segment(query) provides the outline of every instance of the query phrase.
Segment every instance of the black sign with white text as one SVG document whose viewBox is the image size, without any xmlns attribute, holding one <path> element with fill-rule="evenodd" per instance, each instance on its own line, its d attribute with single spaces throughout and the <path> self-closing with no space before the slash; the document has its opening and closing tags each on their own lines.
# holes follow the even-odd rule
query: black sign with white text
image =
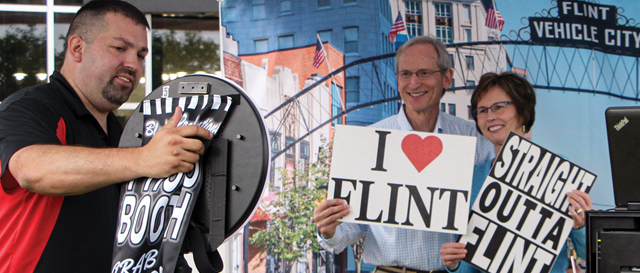
<svg viewBox="0 0 640 273">
<path fill-rule="evenodd" d="M 464 261 L 486 272 L 549 272 L 566 241 L 573 226 L 573 220 L 569 212 L 569 202 L 565 194 L 575 189 L 589 193 L 596 179 L 596 175 L 516 134 L 511 132 L 498 156 L 473 205 L 466 234 L 460 238 L 459 242 L 466 244 L 467 255 Z"/>
<path fill-rule="evenodd" d="M 187 173 L 178 173 L 166 178 L 156 179 L 143 177 L 127 182 L 122 188 L 112 267 L 112 273 L 151 273 L 174 272 L 177 260 L 203 180 L 203 171 L 201 162 L 197 162 L 192 171 Z M 175 108 L 179 105 L 184 113 L 177 126 L 198 125 L 208 130 L 215 136 L 232 104 L 231 97 L 215 95 L 206 95 L 176 98 L 163 98 L 143 101 L 144 123 L 143 145 L 147 143 L 155 134 L 171 117 Z M 204 141 L 205 146 L 209 147 L 210 141 Z"/>
<path fill-rule="evenodd" d="M 576 47 L 593 48 L 604 52 L 615 53 L 626 55 L 637 56 L 640 49 L 640 28 L 617 25 L 617 7 L 574 0 L 558 0 L 558 18 L 536 17 L 529 17 L 529 27 L 531 35 L 531 41 L 544 44 Z"/>
</svg>

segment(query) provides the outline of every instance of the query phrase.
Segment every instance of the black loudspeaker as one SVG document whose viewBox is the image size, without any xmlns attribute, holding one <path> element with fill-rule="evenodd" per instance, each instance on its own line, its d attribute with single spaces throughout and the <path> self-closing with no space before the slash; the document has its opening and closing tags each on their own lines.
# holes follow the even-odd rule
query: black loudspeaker
<svg viewBox="0 0 640 273">
<path fill-rule="evenodd" d="M 268 136 L 262 116 L 255 105 L 244 91 L 233 82 L 213 75 L 197 74 L 186 76 L 166 83 L 156 89 L 144 99 L 148 100 L 168 97 L 175 98 L 199 95 L 212 95 L 231 96 L 234 104 L 206 153 L 201 159 L 203 163 L 204 179 L 191 219 L 191 226 L 201 232 L 210 261 L 215 264 L 219 258 L 216 252 L 217 247 L 246 224 L 257 207 L 264 189 L 270 163 L 270 154 Z M 138 147 L 142 145 L 143 121 L 142 105 L 140 104 L 126 123 L 119 147 Z M 198 238 L 187 234 L 183 248 L 184 252 L 194 251 L 194 258 L 200 270 L 194 248 L 186 243 L 191 238 Z"/>
</svg>

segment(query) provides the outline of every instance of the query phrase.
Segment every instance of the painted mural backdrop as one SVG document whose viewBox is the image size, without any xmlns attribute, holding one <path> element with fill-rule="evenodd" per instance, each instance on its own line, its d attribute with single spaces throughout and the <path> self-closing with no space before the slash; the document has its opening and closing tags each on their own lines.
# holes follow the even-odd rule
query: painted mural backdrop
<svg viewBox="0 0 640 273">
<path fill-rule="evenodd" d="M 394 54 L 396 48 L 409 38 L 418 35 L 433 35 L 447 43 L 454 62 L 455 78 L 451 89 L 442 99 L 441 110 L 471 121 L 467 109 L 474 86 L 482 73 L 489 72 L 514 71 L 527 78 L 536 88 L 537 100 L 536 121 L 532 129 L 532 141 L 583 168 L 599 178 L 590 192 L 595 209 L 606 209 L 614 207 L 612 183 L 604 115 L 606 108 L 613 106 L 640 106 L 640 86 L 638 58 L 640 54 L 640 7 L 636 0 L 620 0 L 580 1 L 576 0 L 528 1 L 525 9 L 519 0 L 438 1 L 358 0 L 269 1 L 227 0 L 221 3 L 221 24 L 225 76 L 233 80 L 245 89 L 259 106 L 270 132 L 274 166 L 292 170 L 304 170 L 318 153 L 321 135 L 330 139 L 336 124 L 366 126 L 396 113 L 399 109 Z M 280 174 L 276 172 L 271 175 L 270 198 L 283 189 Z M 491 24 L 485 19 L 490 2 L 497 15 Z M 485 52 L 496 50 L 498 54 L 473 55 L 459 52 L 470 49 Z M 267 258 L 267 271 L 277 268 Z M 495 43 L 493 48 L 480 45 L 488 42 Z M 493 66 L 486 66 L 491 62 L 503 62 Z M 522 42 L 535 41 L 535 45 Z"/>
</svg>

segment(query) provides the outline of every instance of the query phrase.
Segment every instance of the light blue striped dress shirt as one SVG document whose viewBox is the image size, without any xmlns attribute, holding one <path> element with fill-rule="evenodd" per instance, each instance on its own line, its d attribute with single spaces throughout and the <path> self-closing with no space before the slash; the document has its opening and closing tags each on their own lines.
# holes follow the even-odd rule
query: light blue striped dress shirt
<svg viewBox="0 0 640 273">
<path fill-rule="evenodd" d="M 432 270 L 437 269 L 444 270 L 444 266 L 440 260 L 439 254 L 440 248 L 443 243 L 456 241 L 457 235 L 408 229 L 349 223 L 343 223 L 337 227 L 334 237 L 328 240 L 318 234 L 318 240 L 323 248 L 336 254 L 341 252 L 348 246 L 354 243 L 360 238 L 366 235 L 363 258 L 364 262 L 368 264 L 383 266 L 395 266 L 406 267 L 421 270 Z M 436 132 L 459 135 L 477 136 L 475 164 L 483 163 L 495 157 L 493 145 L 483 137 L 478 134 L 474 123 L 445 113 L 441 111 L 436 125 Z M 413 130 L 402 108 L 398 114 L 385 119 L 369 126 L 382 129 Z"/>
</svg>

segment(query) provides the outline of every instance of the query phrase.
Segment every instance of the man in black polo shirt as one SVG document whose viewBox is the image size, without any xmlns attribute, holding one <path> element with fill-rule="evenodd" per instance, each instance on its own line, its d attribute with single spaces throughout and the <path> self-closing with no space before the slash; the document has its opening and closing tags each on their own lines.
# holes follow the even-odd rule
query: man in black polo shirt
<svg viewBox="0 0 640 273">
<path fill-rule="evenodd" d="M 196 125 L 176 127 L 182 113 L 179 109 L 169 122 L 145 146 L 137 148 L 116 148 L 123 129 L 112 112 L 126 101 L 143 73 L 143 61 L 148 52 L 146 36 L 149 27 L 143 13 L 126 2 L 111 0 L 95 0 L 82 7 L 75 16 L 66 38 L 65 59 L 61 70 L 50 77 L 50 83 L 29 88 L 16 92 L 0 104 L 0 162 L 1 166 L 0 215 L 0 272 L 110 272 L 119 200 L 118 183 L 141 177 L 165 177 L 178 172 L 189 172 L 205 150 L 202 142 L 194 137 L 210 139 L 212 134 Z"/>
</svg>

